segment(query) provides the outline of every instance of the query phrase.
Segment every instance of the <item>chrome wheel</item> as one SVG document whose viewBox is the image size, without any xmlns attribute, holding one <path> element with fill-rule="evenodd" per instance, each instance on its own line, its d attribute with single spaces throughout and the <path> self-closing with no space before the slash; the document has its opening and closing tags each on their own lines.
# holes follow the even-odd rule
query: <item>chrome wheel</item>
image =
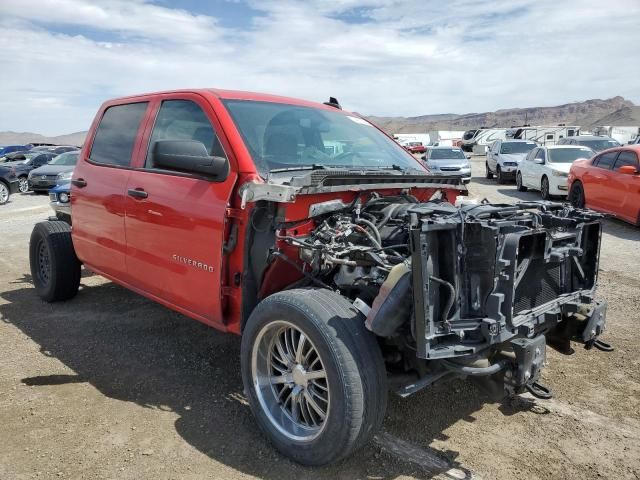
<svg viewBox="0 0 640 480">
<path fill-rule="evenodd" d="M 6 203 L 8 200 L 10 195 L 7 186 L 2 182 L 0 182 L 0 205 Z"/>
<path fill-rule="evenodd" d="M 299 328 L 286 321 L 274 321 L 264 326 L 257 336 L 253 346 L 251 364 L 252 382 L 262 409 L 271 423 L 284 435 L 293 440 L 300 441 L 310 441 L 317 437 L 323 430 L 329 411 L 329 386 L 323 363 L 318 351 L 306 334 Z"/>
<path fill-rule="evenodd" d="M 22 193 L 24 193 L 28 192 L 29 189 L 28 180 L 26 177 L 22 177 L 20 178 L 19 179 L 19 191 Z"/>
</svg>

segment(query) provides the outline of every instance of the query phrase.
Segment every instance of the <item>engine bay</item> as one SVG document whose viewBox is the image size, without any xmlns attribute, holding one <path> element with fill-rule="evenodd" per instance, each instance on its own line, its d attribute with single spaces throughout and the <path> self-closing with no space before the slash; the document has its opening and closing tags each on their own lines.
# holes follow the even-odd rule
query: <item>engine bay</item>
<svg viewBox="0 0 640 480">
<path fill-rule="evenodd" d="M 455 206 L 437 196 L 428 201 L 420 201 L 408 192 L 385 196 L 374 192 L 365 197 L 359 196 L 350 204 L 331 202 L 312 205 L 313 217 L 292 225 L 277 224 L 273 232 L 274 248 L 267 252 L 260 248 L 254 254 L 267 255 L 267 272 L 262 284 L 281 276 L 272 265 L 281 260 L 298 271 L 298 279 L 290 288 L 305 286 L 331 289 L 350 299 L 365 318 L 366 327 L 378 337 L 390 369 L 428 373 L 436 365 L 467 369 L 480 361 L 489 374 L 504 364 L 504 355 L 519 357 L 520 378 L 511 382 L 517 387 L 534 383 L 541 365 L 546 343 L 566 351 L 570 340 L 593 342 L 604 329 L 604 307 L 594 300 L 601 233 L 600 214 L 553 202 L 524 202 L 513 205 L 491 204 L 485 201 Z M 530 351 L 543 352 L 532 356 Z"/>
</svg>

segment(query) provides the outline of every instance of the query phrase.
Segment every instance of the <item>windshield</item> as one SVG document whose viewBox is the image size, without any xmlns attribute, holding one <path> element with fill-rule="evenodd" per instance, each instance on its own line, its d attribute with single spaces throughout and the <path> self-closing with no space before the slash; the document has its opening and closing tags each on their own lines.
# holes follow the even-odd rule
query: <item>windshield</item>
<svg viewBox="0 0 640 480">
<path fill-rule="evenodd" d="M 238 100 L 226 100 L 225 104 L 241 134 L 246 145 L 260 173 L 265 177 L 269 171 L 288 169 L 335 167 L 358 168 L 376 168 L 423 169 L 418 161 L 397 144 L 365 120 L 341 112 L 287 104 Z"/>
<path fill-rule="evenodd" d="M 577 140 L 579 144 L 590 148 L 595 151 L 599 151 L 610 148 L 616 147 L 621 145 L 617 141 L 613 140 Z"/>
<path fill-rule="evenodd" d="M 49 165 L 68 166 L 75 166 L 78 160 L 79 153 L 74 151 L 75 152 L 69 152 L 63 153 L 53 158 L 49 163 Z"/>
<path fill-rule="evenodd" d="M 430 150 L 429 158 L 430 160 L 451 159 L 467 159 L 461 149 L 442 149 L 438 148 Z"/>
<path fill-rule="evenodd" d="M 532 142 L 502 142 L 500 153 L 505 154 L 520 154 L 527 153 L 536 147 L 536 143 Z"/>
<path fill-rule="evenodd" d="M 591 149 L 583 147 L 581 148 L 565 148 L 549 149 L 549 161 L 553 163 L 571 163 L 576 160 L 582 158 L 590 158 L 594 153 Z"/>
</svg>

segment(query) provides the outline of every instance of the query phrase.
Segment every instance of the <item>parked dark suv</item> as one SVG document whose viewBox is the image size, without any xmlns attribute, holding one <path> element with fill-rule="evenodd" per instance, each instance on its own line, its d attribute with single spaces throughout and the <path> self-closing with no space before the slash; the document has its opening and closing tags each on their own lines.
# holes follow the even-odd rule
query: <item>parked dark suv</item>
<svg viewBox="0 0 640 480">
<path fill-rule="evenodd" d="M 9 199 L 11 194 L 17 192 L 19 188 L 19 182 L 17 177 L 15 173 L 15 168 L 11 167 L 8 167 L 4 165 L 0 165 L 0 205 L 7 203 Z"/>
<path fill-rule="evenodd" d="M 42 166 L 46 164 L 56 156 L 56 153 L 36 151 L 32 150 L 24 154 L 25 159 L 11 162 L 5 162 L 2 166 L 14 167 L 17 176 L 19 180 L 19 191 L 23 193 L 27 192 L 29 190 L 28 177 L 29 173 L 34 169 Z"/>
</svg>

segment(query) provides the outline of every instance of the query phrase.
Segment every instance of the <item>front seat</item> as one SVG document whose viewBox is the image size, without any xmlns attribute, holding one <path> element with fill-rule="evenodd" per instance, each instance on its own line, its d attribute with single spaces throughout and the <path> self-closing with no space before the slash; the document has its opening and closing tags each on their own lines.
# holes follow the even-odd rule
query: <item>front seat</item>
<svg viewBox="0 0 640 480">
<path fill-rule="evenodd" d="M 265 150 L 265 156 L 269 156 L 287 159 L 287 160 L 291 161 L 291 159 L 297 159 L 298 149 L 297 141 L 295 135 L 285 132 L 274 132 L 269 135 L 265 135 L 266 139 L 264 150 Z"/>
</svg>

